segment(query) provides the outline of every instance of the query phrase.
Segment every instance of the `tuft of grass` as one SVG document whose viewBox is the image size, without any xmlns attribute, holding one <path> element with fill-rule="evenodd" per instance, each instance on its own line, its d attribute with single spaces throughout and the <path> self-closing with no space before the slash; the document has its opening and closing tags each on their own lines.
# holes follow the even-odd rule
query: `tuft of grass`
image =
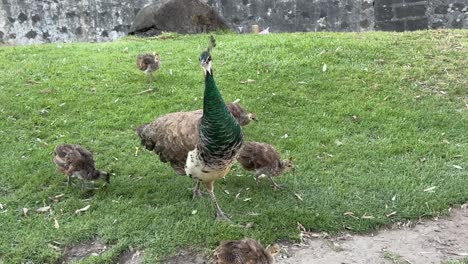
<svg viewBox="0 0 468 264">
<path fill-rule="evenodd" d="M 87 44 L 55 44 L 0 48 L 0 186 L 0 262 L 11 263 L 27 262 L 50 263 L 60 260 L 65 248 L 99 238 L 113 247 L 110 251 L 85 261 L 96 263 L 111 263 L 130 246 L 144 249 L 146 262 L 153 263 L 186 247 L 207 252 L 224 239 L 238 239 L 248 236 L 267 244 L 280 239 L 299 239 L 298 222 L 309 229 L 334 233 L 347 229 L 362 233 L 392 222 L 438 214 L 453 204 L 468 201 L 468 71 L 468 31 L 454 30 L 401 33 L 311 33 L 252 35 L 217 34 L 217 46 L 213 52 L 215 78 L 225 101 L 232 101 L 239 97 L 248 110 L 256 112 L 260 122 L 245 127 L 246 139 L 273 143 L 285 157 L 293 156 L 297 165 L 296 174 L 285 174 L 276 180 L 288 189 L 281 192 L 273 191 L 266 180 L 257 188 L 252 174 L 235 165 L 227 178 L 216 183 L 215 190 L 221 206 L 237 225 L 214 221 L 214 210 L 208 197 L 192 201 L 190 188 L 194 185 L 189 178 L 176 176 L 169 166 L 160 162 L 157 156 L 141 148 L 133 129 L 166 113 L 202 108 L 203 76 L 197 58 L 208 42 L 208 35 L 177 36 L 163 40 L 130 38 L 111 43 Z M 81 144 L 93 152 L 98 168 L 114 172 L 111 185 L 87 192 L 64 186 L 66 178 L 58 173 L 50 159 L 54 146 L 64 142 Z M 136 54 L 156 50 L 162 57 L 162 69 L 155 74 L 154 93 L 136 94 L 148 88 L 147 78 L 135 68 Z M 45 214 L 34 211 L 49 204 L 53 211 Z M 89 204 L 91 209 L 77 216 L 74 211 Z M 55 203 L 53 197 L 62 193 L 66 194 Z M 21 208 L 29 208 L 28 216 L 23 216 Z M 254 79 L 253 83 L 239 84 L 246 79 Z M 254 223 L 252 228 L 244 229 L 245 223 Z M 56 218 L 59 224 L 58 230 L 54 225 Z"/>
</svg>

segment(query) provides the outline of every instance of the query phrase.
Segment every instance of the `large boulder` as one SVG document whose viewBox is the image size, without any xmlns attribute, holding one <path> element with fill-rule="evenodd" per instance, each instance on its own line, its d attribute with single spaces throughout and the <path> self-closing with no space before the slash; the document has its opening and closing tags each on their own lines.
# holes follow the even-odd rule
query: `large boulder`
<svg viewBox="0 0 468 264">
<path fill-rule="evenodd" d="M 219 14 L 206 4 L 198 0 L 172 0 L 161 6 L 157 4 L 151 4 L 139 11 L 134 20 L 129 34 L 133 34 L 147 36 L 159 35 L 163 32 L 174 32 L 186 34 L 200 33 L 221 30 L 225 30 L 230 28 L 228 24 Z"/>
</svg>

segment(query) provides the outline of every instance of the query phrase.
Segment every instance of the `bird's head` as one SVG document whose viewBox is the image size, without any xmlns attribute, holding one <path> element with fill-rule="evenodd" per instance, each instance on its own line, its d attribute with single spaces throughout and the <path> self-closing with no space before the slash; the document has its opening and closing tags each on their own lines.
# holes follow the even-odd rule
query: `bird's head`
<svg viewBox="0 0 468 264">
<path fill-rule="evenodd" d="M 155 56 L 155 61 L 160 61 L 160 55 L 158 53 L 154 52 L 153 53 L 154 58 Z"/>
<path fill-rule="evenodd" d="M 250 113 L 249 112 L 247 116 L 250 121 L 254 121 L 257 122 L 258 120 L 255 113 L 253 112 Z"/>
<path fill-rule="evenodd" d="M 292 157 L 288 158 L 290 159 L 282 160 L 282 164 L 286 171 L 289 171 L 290 170 L 294 172 L 295 170 L 294 161 L 293 163 L 293 159 Z"/>
<path fill-rule="evenodd" d="M 211 74 L 212 72 L 212 59 L 210 54 L 208 51 L 205 51 L 200 55 L 199 62 L 200 60 L 200 64 L 204 71 L 205 75 L 208 73 Z"/>
<path fill-rule="evenodd" d="M 267 245 L 266 251 L 269 253 L 273 256 L 277 255 L 281 251 L 281 247 L 278 244 L 274 243 L 276 244 L 272 244 L 268 246 Z"/>
<path fill-rule="evenodd" d="M 110 184 L 110 173 L 108 172 L 103 171 L 99 171 L 99 178 L 104 180 L 106 183 Z"/>
</svg>

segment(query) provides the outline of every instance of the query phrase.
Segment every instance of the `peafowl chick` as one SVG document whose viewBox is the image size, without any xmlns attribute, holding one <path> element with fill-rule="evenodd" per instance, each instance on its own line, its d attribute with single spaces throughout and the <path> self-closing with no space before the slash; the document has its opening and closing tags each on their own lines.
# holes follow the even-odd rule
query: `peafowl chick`
<svg viewBox="0 0 468 264">
<path fill-rule="evenodd" d="M 53 161 L 61 172 L 68 176 L 68 180 L 67 184 L 70 185 L 71 183 L 71 178 L 75 177 L 76 178 L 81 179 L 83 185 L 85 180 L 88 181 L 99 179 L 103 179 L 108 183 L 110 183 L 110 174 L 104 171 L 97 170 L 95 167 L 95 163 L 93 158 L 92 153 L 87 150 L 79 145 L 71 144 L 63 144 L 59 145 L 55 148 Z"/>
<path fill-rule="evenodd" d="M 142 71 L 147 75 L 149 76 L 150 82 L 153 82 L 153 73 L 158 70 L 160 69 L 161 64 L 160 59 L 160 55 L 155 53 L 151 54 L 139 54 L 137 57 L 137 65 L 138 69 Z"/>
<path fill-rule="evenodd" d="M 235 102 L 227 104 L 228 109 L 241 126 L 245 126 L 249 124 L 252 121 L 258 121 L 255 113 L 246 111 L 239 103 L 235 101 Z"/>
<path fill-rule="evenodd" d="M 276 177 L 289 170 L 294 170 L 294 166 L 293 162 L 291 158 L 286 160 L 281 160 L 280 155 L 276 149 L 271 145 L 266 143 L 252 142 L 246 142 L 243 147 L 238 158 L 239 163 L 243 166 L 245 170 L 251 171 L 255 170 L 255 178 L 258 185 L 260 175 L 265 174 L 269 178 L 273 185 L 274 189 L 279 189 L 280 187 L 273 179 L 272 177 Z"/>
<path fill-rule="evenodd" d="M 249 238 L 245 238 L 241 240 L 224 241 L 216 248 L 211 259 L 211 264 L 274 264 L 275 262 L 274 256 L 280 252 L 280 246 L 276 244 L 270 245 L 265 249 L 255 240 Z"/>
</svg>

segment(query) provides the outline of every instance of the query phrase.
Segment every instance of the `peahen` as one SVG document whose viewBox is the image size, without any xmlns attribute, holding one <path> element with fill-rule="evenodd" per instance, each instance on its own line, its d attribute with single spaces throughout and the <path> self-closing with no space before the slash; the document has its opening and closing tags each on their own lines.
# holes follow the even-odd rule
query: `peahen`
<svg viewBox="0 0 468 264">
<path fill-rule="evenodd" d="M 68 176 L 68 185 L 70 185 L 72 176 L 82 180 L 82 184 L 84 180 L 89 181 L 93 180 L 102 179 L 109 183 L 110 183 L 110 174 L 104 171 L 99 170 L 95 168 L 95 163 L 91 152 L 79 145 L 73 144 L 61 144 L 55 148 L 53 161 L 61 172 Z"/>
<path fill-rule="evenodd" d="M 212 59 L 210 53 L 210 49 L 200 55 L 200 62 L 205 75 L 205 89 L 204 94 L 203 115 L 198 126 L 199 134 L 199 140 L 196 148 L 188 153 L 185 170 L 187 174 L 197 181 L 193 192 L 195 196 L 201 196 L 199 188 L 202 181 L 205 185 L 216 209 L 216 218 L 229 220 L 222 211 L 217 202 L 213 191 L 214 187 L 214 181 L 223 178 L 230 170 L 238 155 L 243 143 L 243 133 L 240 126 L 228 109 L 217 87 L 213 76 L 212 63 Z"/>
<path fill-rule="evenodd" d="M 274 189 L 280 188 L 280 186 L 274 181 L 272 177 L 276 177 L 289 170 L 294 170 L 294 165 L 292 158 L 284 160 L 281 160 L 280 155 L 274 146 L 266 143 L 252 142 L 245 142 L 243 147 L 238 158 L 239 163 L 247 170 L 251 171 L 255 170 L 255 178 L 258 186 L 258 182 L 260 175 L 265 174 L 269 178 L 273 185 Z"/>
<path fill-rule="evenodd" d="M 188 152 L 194 149 L 198 141 L 198 126 L 203 114 L 203 109 L 198 110 L 189 112 L 179 112 L 167 114 L 158 118 L 151 123 L 139 126 L 136 130 L 137 135 L 141 138 L 141 143 L 145 148 L 158 154 L 162 162 L 169 162 L 178 175 L 185 175 L 185 165 Z M 248 112 L 237 103 L 234 102 L 226 104 L 230 112 L 241 126 L 247 125 L 252 120 L 256 121 L 255 113 Z M 172 132 L 177 131 L 177 133 Z"/>
<path fill-rule="evenodd" d="M 273 244 L 264 249 L 260 243 L 255 240 L 249 238 L 245 238 L 241 240 L 222 241 L 215 250 L 211 259 L 210 264 L 215 264 L 274 264 L 275 262 L 274 256 L 279 253 L 281 249 L 278 244 Z"/>
<path fill-rule="evenodd" d="M 168 114 L 160 117 L 151 123 L 138 127 L 136 131 L 144 146 L 158 154 L 162 162 L 169 162 L 176 172 L 181 175 L 185 174 L 194 178 L 197 182 L 193 192 L 194 198 L 201 195 L 199 188 L 201 181 L 205 184 L 216 209 L 217 219 L 228 219 L 220 209 L 213 192 L 213 185 L 214 181 L 223 177 L 228 173 L 238 154 L 243 142 L 243 134 L 240 125 L 229 111 L 220 94 L 214 80 L 213 75 L 210 51 L 215 46 L 213 37 L 211 43 L 207 51 L 203 52 L 200 58 L 200 62 L 205 74 L 205 86 L 203 111 L 181 112 Z"/>
</svg>

